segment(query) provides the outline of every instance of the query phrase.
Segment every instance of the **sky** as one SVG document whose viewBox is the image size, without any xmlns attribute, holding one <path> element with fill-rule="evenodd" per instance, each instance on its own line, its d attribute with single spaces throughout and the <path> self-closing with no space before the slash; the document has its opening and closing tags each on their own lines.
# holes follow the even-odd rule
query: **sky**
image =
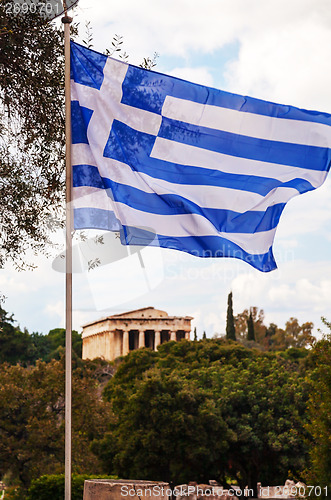
<svg viewBox="0 0 331 500">
<path fill-rule="evenodd" d="M 82 0 L 73 14 L 74 21 L 80 23 L 81 41 L 85 38 L 85 23 L 89 21 L 93 31 L 93 48 L 101 52 L 110 47 L 114 34 L 123 36 L 123 46 L 132 64 L 140 64 L 144 57 L 152 57 L 155 52 L 159 54 L 155 70 L 209 86 L 274 102 L 331 113 L 331 72 L 329 68 L 331 40 L 331 13 L 328 0 L 226 0 L 170 0 L 165 2 L 158 0 L 125 0 L 110 2 L 103 0 Z M 152 306 L 166 311 L 171 315 L 192 316 L 200 338 L 205 330 L 208 337 L 225 332 L 227 296 L 232 289 L 235 315 L 252 306 L 265 310 L 265 324 L 272 322 L 283 328 L 290 317 L 297 317 L 300 323 L 311 321 L 315 324 L 315 335 L 321 326 L 321 315 L 331 320 L 330 302 L 331 290 L 331 182 L 329 177 L 321 188 L 290 200 L 284 211 L 276 233 L 274 248 L 278 269 L 269 273 L 263 273 L 236 259 L 202 259 L 171 250 L 145 248 L 128 256 L 119 247 L 118 241 L 107 234 L 111 257 L 103 245 L 93 243 L 95 233 L 87 231 L 88 242 L 75 242 L 75 262 L 84 262 L 92 250 L 98 250 L 103 265 L 89 272 L 74 273 L 74 302 L 73 325 L 79 332 L 83 324 L 101 317 L 142 307 Z M 63 260 L 54 253 L 53 257 L 27 256 L 38 267 L 33 271 L 19 272 L 9 263 L 0 273 L 0 291 L 6 295 L 5 309 L 14 315 L 21 328 L 46 333 L 52 328 L 63 327 L 65 306 Z M 61 233 L 57 238 L 60 243 L 64 239 Z"/>
</svg>

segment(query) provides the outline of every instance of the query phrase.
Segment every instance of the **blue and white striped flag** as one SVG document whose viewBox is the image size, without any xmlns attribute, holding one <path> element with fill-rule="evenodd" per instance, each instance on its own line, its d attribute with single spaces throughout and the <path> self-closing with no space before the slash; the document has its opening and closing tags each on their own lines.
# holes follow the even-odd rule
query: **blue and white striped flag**
<svg viewBox="0 0 331 500">
<path fill-rule="evenodd" d="M 72 42 L 71 49 L 72 106 L 72 149 L 74 216 L 75 228 L 93 228 L 120 231 L 123 244 L 144 245 L 150 244 L 183 251 L 202 257 L 233 257 L 242 259 L 261 271 L 271 271 L 277 267 L 273 256 L 272 245 L 279 219 L 287 201 L 294 196 L 316 188 L 323 183 L 330 167 L 331 115 L 277 104 L 213 89 L 120 62 Z"/>
</svg>

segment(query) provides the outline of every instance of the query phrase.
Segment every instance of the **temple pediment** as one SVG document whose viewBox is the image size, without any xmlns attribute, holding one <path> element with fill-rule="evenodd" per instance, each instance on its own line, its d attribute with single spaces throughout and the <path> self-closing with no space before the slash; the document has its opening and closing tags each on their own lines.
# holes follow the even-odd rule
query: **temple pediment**
<svg viewBox="0 0 331 500">
<path fill-rule="evenodd" d="M 128 318 L 153 318 L 168 317 L 168 314 L 164 311 L 156 309 L 155 308 L 150 306 L 150 307 L 143 308 L 111 316 L 113 318 L 123 318 L 121 319 Z"/>
</svg>

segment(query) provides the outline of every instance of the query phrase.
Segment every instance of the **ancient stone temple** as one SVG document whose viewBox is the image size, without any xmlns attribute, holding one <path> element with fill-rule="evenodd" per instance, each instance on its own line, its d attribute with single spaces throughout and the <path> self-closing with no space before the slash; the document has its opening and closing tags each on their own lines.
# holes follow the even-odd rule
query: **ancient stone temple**
<svg viewBox="0 0 331 500">
<path fill-rule="evenodd" d="M 83 350 L 82 355 L 83 359 L 92 359 L 100 357 L 110 361 L 120 356 L 126 355 L 131 351 L 143 347 L 148 347 L 154 350 L 161 344 L 170 340 L 177 341 L 184 339 L 190 339 L 191 324 L 192 316 L 180 317 L 170 316 L 164 311 L 158 310 L 153 307 L 148 307 L 111 316 L 92 322 L 83 326 L 82 339 L 83 337 Z"/>
</svg>

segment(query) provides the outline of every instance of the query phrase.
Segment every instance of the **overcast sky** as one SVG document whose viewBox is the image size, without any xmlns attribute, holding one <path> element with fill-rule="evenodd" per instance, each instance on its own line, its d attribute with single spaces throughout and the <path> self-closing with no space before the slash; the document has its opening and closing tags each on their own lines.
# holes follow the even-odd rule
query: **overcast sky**
<svg viewBox="0 0 331 500">
<path fill-rule="evenodd" d="M 80 23 L 83 39 L 85 22 L 90 21 L 94 35 L 94 49 L 102 51 L 110 47 L 114 34 L 123 35 L 124 47 L 132 64 L 139 64 L 143 58 L 159 53 L 156 70 L 210 86 L 271 101 L 331 113 L 331 72 L 329 68 L 331 40 L 331 12 L 328 0 L 203 0 L 172 0 L 165 2 L 158 0 L 123 0 L 115 2 L 81 0 L 73 18 Z M 300 322 L 313 321 L 319 328 L 321 315 L 331 319 L 330 303 L 331 291 L 331 183 L 329 177 L 321 188 L 291 200 L 283 213 L 276 235 L 274 247 L 278 270 L 263 274 L 237 259 L 201 259 L 176 251 L 145 248 L 141 253 L 143 268 L 137 254 L 106 265 L 93 272 L 76 274 L 74 288 L 74 326 L 77 330 L 86 322 L 105 315 L 146 306 L 163 309 L 172 315 L 192 315 L 200 337 L 205 329 L 208 336 L 225 331 L 226 303 L 229 290 L 233 291 L 235 314 L 252 305 L 264 309 L 267 323 L 273 322 L 283 327 L 290 316 L 297 317 Z M 0 289 L 8 297 L 4 307 L 14 314 L 21 327 L 46 333 L 52 328 L 64 326 L 64 274 L 53 269 L 61 267 L 59 259 L 53 264 L 52 259 L 34 258 L 38 268 L 32 272 L 17 272 L 9 265 L 0 273 Z M 109 248 L 116 252 L 116 241 L 112 240 Z M 81 255 L 89 249 L 80 247 Z"/>
</svg>

